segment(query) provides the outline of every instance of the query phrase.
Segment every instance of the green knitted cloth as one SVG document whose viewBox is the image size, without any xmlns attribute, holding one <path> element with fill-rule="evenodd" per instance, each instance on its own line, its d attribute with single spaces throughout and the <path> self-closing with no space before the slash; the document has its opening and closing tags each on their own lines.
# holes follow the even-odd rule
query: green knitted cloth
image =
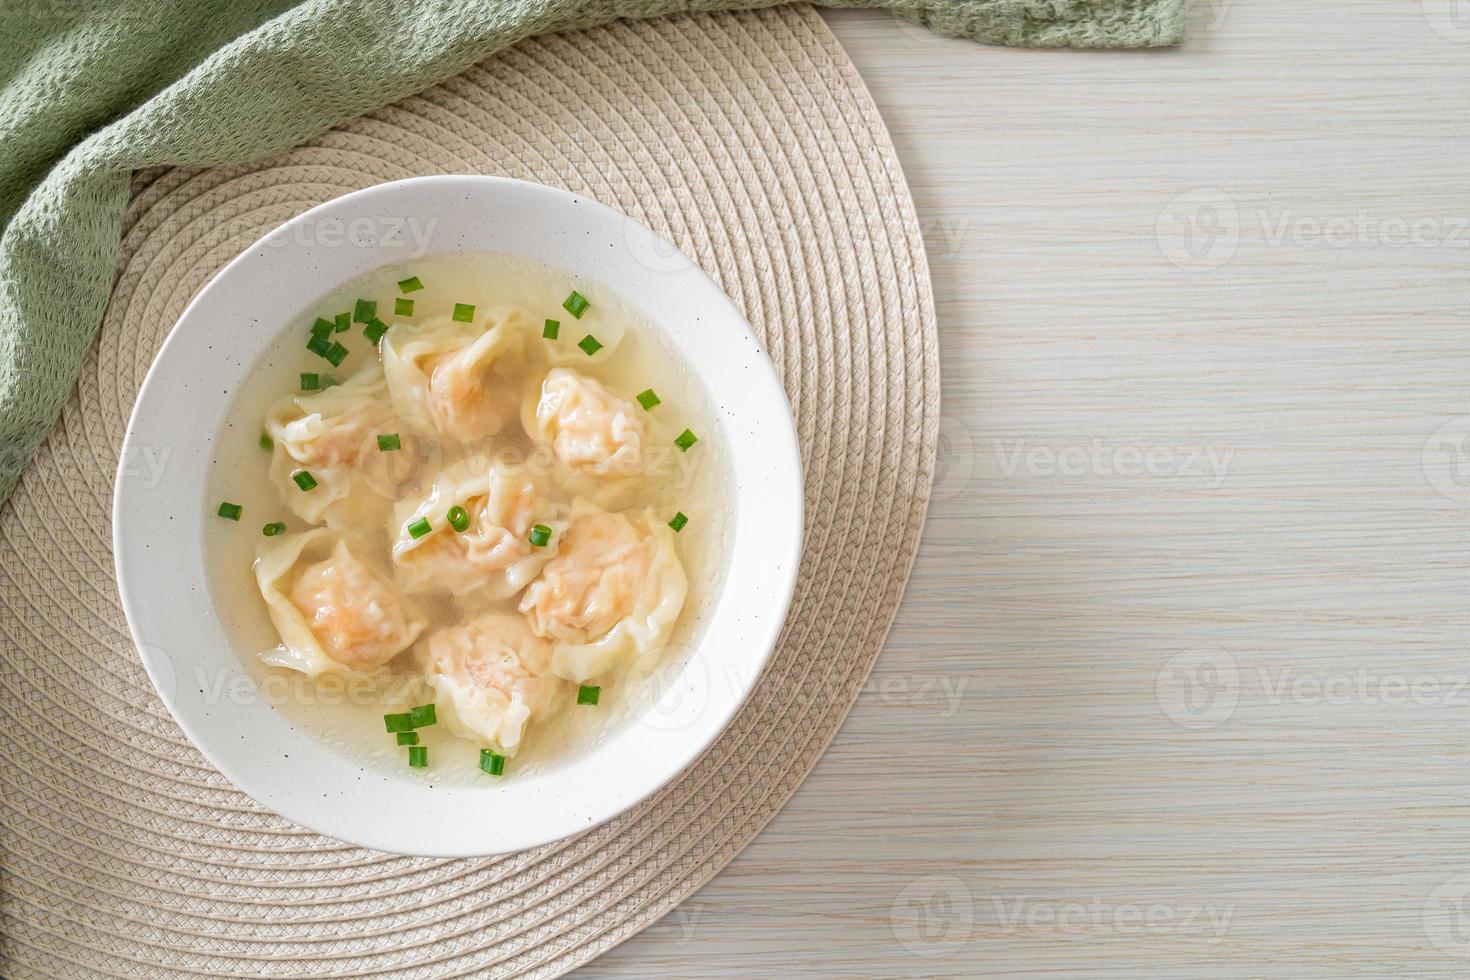
<svg viewBox="0 0 1470 980">
<path fill-rule="evenodd" d="M 208 0 L 24 0 L 0 5 L 0 205 L 0 501 L 7 497 L 26 462 L 54 422 L 102 316 L 113 280 L 130 172 L 149 165 L 225 165 L 279 152 L 348 119 L 428 87 L 528 36 L 680 11 L 769 6 L 777 0 Z M 950 36 L 1021 46 L 1142 47 L 1176 44 L 1182 39 L 1185 0 L 828 0 L 831 6 L 881 7 Z"/>
</svg>

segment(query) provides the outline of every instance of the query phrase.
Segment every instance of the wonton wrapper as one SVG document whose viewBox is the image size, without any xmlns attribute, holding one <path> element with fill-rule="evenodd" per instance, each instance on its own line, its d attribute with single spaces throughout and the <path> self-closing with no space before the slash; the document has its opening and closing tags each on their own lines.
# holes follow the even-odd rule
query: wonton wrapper
<svg viewBox="0 0 1470 980">
<path fill-rule="evenodd" d="M 420 324 L 397 323 L 387 332 L 382 344 L 383 371 L 394 408 L 402 415 L 426 420 L 444 437 L 462 442 L 472 442 L 496 436 L 513 410 L 514 384 L 494 369 L 503 356 L 519 351 L 527 324 L 519 310 L 512 309 L 496 313 L 492 325 L 484 326 L 485 317 L 474 323 L 459 323 L 448 317 L 435 317 Z"/>
<path fill-rule="evenodd" d="M 442 717 L 458 736 L 490 742 L 512 757 L 521 743 L 526 723 L 548 711 L 561 682 L 549 673 L 551 643 L 533 634 L 523 616 L 511 613 L 488 613 L 457 627 L 438 630 L 422 641 L 416 654 L 424 661 L 426 678 L 433 688 Z"/>
<path fill-rule="evenodd" d="M 551 370 L 538 388 L 529 393 L 522 403 L 522 423 L 526 431 L 538 445 L 550 449 L 558 463 L 573 474 L 614 478 L 640 475 L 644 470 L 647 432 L 642 409 L 633 401 L 614 392 L 597 380 L 570 369 L 558 367 Z"/>
<path fill-rule="evenodd" d="M 672 530 L 647 512 L 607 512 L 580 498 L 573 506 L 573 518 L 558 553 L 524 592 L 519 608 L 526 613 L 533 632 L 554 641 L 552 672 L 580 684 L 623 662 L 655 653 L 663 647 L 686 599 L 687 579 L 674 549 Z"/>
<path fill-rule="evenodd" d="M 267 413 L 265 426 L 274 443 L 270 475 L 283 500 L 296 516 L 312 524 L 348 524 L 386 506 L 386 501 L 364 478 L 364 466 L 372 460 L 365 453 L 375 446 L 375 435 L 393 418 L 382 376 L 376 365 L 371 365 L 341 384 L 313 393 L 291 394 L 277 401 Z M 309 471 L 318 484 L 310 491 L 302 491 L 291 478 L 302 469 Z"/>
<path fill-rule="evenodd" d="M 396 509 L 392 558 L 407 586 L 416 591 L 446 591 L 457 597 L 479 592 L 490 598 L 508 598 L 523 589 L 557 553 L 566 524 L 566 505 L 553 505 L 528 468 L 476 458 L 441 473 L 427 497 L 400 504 Z M 446 519 L 450 507 L 463 506 L 471 522 L 464 532 L 455 532 Z M 552 529 L 551 541 L 545 546 L 532 546 L 528 534 L 538 522 Z M 407 528 L 419 518 L 430 520 L 431 532 L 415 540 Z"/>
<path fill-rule="evenodd" d="M 296 670 L 313 677 L 326 673 L 372 673 L 414 642 L 426 624 L 399 595 L 390 583 L 325 529 L 270 539 L 259 546 L 254 568 L 257 582 L 282 645 L 261 655 L 264 663 Z"/>
</svg>

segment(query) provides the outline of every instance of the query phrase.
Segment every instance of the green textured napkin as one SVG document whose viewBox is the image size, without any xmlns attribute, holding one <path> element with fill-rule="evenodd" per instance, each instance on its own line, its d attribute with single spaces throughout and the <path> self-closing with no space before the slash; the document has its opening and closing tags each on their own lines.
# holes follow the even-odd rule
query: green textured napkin
<svg viewBox="0 0 1470 980">
<path fill-rule="evenodd" d="M 25 463 L 53 424 L 102 316 L 115 271 L 121 223 L 133 169 L 162 164 L 202 166 L 244 161 L 288 149 L 333 125 L 431 86 L 516 41 L 542 33 L 590 27 L 621 17 L 644 17 L 684 11 L 771 6 L 780 0 L 356 0 L 21 0 L 0 5 L 0 189 L 0 501 L 7 497 Z M 950 36 L 1021 46 L 1142 47 L 1175 44 L 1182 40 L 1185 0 L 829 0 L 831 6 L 884 8 Z"/>
</svg>

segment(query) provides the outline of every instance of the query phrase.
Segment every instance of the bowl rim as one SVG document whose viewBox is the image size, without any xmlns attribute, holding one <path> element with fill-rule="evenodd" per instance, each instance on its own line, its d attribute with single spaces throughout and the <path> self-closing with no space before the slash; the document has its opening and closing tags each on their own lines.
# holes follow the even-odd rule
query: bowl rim
<svg viewBox="0 0 1470 980">
<path fill-rule="evenodd" d="M 474 857 L 508 853 L 559 841 L 599 826 L 656 794 L 698 761 L 744 707 L 774 651 L 794 595 L 804 538 L 804 478 L 795 422 L 778 373 L 746 318 L 719 285 L 674 245 L 626 215 L 582 195 L 530 181 L 483 175 L 435 175 L 385 182 L 330 199 L 277 225 L 217 271 L 188 303 L 155 354 L 133 404 L 121 448 L 112 501 L 114 567 L 118 594 L 131 638 L 155 688 L 176 723 L 205 758 L 236 787 L 269 810 L 327 837 L 389 853 L 428 857 Z M 147 544 L 135 540 L 132 524 L 143 513 L 156 523 L 158 515 L 142 510 L 141 486 L 128 472 L 131 458 L 151 439 L 168 438 L 158 431 L 157 408 L 173 396 L 163 389 L 176 382 L 189 346 L 197 345 L 196 326 L 270 250 L 283 255 L 319 246 L 293 241 L 289 233 L 333 217 L 349 220 L 354 213 L 402 195 L 436 194 L 442 191 L 493 204 L 506 196 L 554 208 L 576 207 L 578 218 L 608 233 L 615 226 L 625 245 L 678 259 L 659 273 L 679 277 L 681 289 L 695 289 L 714 321 L 741 334 L 730 339 L 751 349 L 740 384 L 775 395 L 781 411 L 762 415 L 764 463 L 783 473 L 786 492 L 772 503 L 786 540 L 761 581 L 766 587 L 751 635 L 748 682 L 734 684 L 677 750 L 670 750 L 656 778 L 647 778 L 590 813 L 537 822 L 536 828 L 496 840 L 470 841 L 472 833 L 441 844 L 426 834 L 375 821 L 337 823 L 323 817 L 323 805 L 297 805 L 305 794 L 282 791 L 280 784 L 240 761 L 240 749 L 223 750 L 221 739 L 234 732 L 213 732 L 210 720 L 182 695 L 173 661 L 144 623 L 156 622 L 170 599 L 145 572 L 151 560 Z M 402 258 L 389 248 L 382 259 L 348 277 L 324 282 L 317 296 L 302 296 L 295 306 L 299 317 L 330 291 Z M 681 669 L 680 683 L 711 639 L 713 623 L 730 598 L 728 574 L 705 629 Z M 672 341 L 674 337 L 630 290 L 607 284 Z M 743 512 L 735 471 L 740 459 L 729 452 L 731 515 Z M 466 792 L 489 795 L 483 787 L 428 786 L 453 803 Z M 203 521 L 175 546 L 202 552 Z M 169 496 L 192 493 L 205 512 L 207 486 L 196 486 Z M 224 657 L 240 661 L 216 619 L 214 635 L 225 640 Z M 267 331 L 269 348 L 291 327 L 285 322 Z M 241 361 L 235 384 L 247 378 L 258 358 Z M 319 737 L 281 722 L 331 755 Z M 560 761 L 539 778 L 549 778 L 577 762 Z M 195 586 L 212 611 L 214 602 L 206 582 Z M 693 373 L 709 395 L 709 374 L 694 369 Z M 613 730 L 612 743 L 634 722 L 628 718 Z M 212 464 L 212 446 L 204 446 L 204 475 Z M 236 400 L 234 387 L 221 396 L 225 409 Z M 728 413 L 714 407 L 723 434 Z M 679 352 L 692 367 L 696 358 L 682 346 Z M 577 278 L 581 273 L 569 264 L 557 266 Z M 448 248 L 432 254 L 488 250 Z M 311 753 L 307 764 L 328 757 Z M 344 771 L 352 764 L 338 756 Z"/>
</svg>

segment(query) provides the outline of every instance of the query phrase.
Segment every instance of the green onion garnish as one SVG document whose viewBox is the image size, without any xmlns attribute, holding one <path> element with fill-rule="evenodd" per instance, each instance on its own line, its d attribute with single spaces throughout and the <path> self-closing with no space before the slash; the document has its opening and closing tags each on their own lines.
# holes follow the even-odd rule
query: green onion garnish
<svg viewBox="0 0 1470 980">
<path fill-rule="evenodd" d="M 258 441 L 260 448 L 268 451 L 273 450 L 274 444 L 270 435 L 266 432 L 262 432 Z"/>
<path fill-rule="evenodd" d="M 475 313 L 475 306 L 470 304 L 455 303 L 453 308 L 452 317 L 452 321 L 468 323 L 473 321 Z"/>
<path fill-rule="evenodd" d="M 336 315 L 334 323 L 335 328 L 335 332 L 340 333 L 348 331 L 351 326 L 351 312 L 344 312 Z"/>
<path fill-rule="evenodd" d="M 408 748 L 408 763 L 410 767 L 417 768 L 423 768 L 428 766 L 427 746 L 415 745 Z"/>
<path fill-rule="evenodd" d="M 425 288 L 420 280 L 416 275 L 397 282 L 400 292 L 409 293 Z"/>
<path fill-rule="evenodd" d="M 447 514 L 447 521 L 452 528 L 457 532 L 463 532 L 469 527 L 470 521 L 469 516 L 463 507 L 457 505 L 450 508 Z"/>
<path fill-rule="evenodd" d="M 312 391 L 321 389 L 320 379 L 318 374 L 304 372 L 300 374 L 300 388 L 304 391 Z"/>
<path fill-rule="evenodd" d="M 371 343 L 376 344 L 389 329 L 388 325 L 375 316 L 367 325 L 364 330 L 364 335 Z"/>
<path fill-rule="evenodd" d="M 578 292 L 573 291 L 567 298 L 562 305 L 574 318 L 581 318 L 590 305 L 589 301 Z"/>
<path fill-rule="evenodd" d="M 429 703 L 411 708 L 410 713 L 414 728 L 421 728 L 436 724 L 436 709 L 435 704 Z"/>
<path fill-rule="evenodd" d="M 218 512 L 218 516 L 234 521 L 238 521 L 242 513 L 243 509 L 241 505 L 227 502 L 223 502 L 219 505 Z"/>
<path fill-rule="evenodd" d="M 685 452 L 697 442 L 697 438 L 691 430 L 686 429 L 673 441 L 680 450 Z"/>
<path fill-rule="evenodd" d="M 300 470 L 292 475 L 292 479 L 302 491 L 309 491 L 315 488 L 318 484 L 314 477 L 307 470 Z"/>
<path fill-rule="evenodd" d="M 388 733 L 399 733 L 412 731 L 414 727 L 410 711 L 400 713 L 392 713 L 384 715 L 385 728 Z"/>
<path fill-rule="evenodd" d="M 529 540 L 532 545 L 538 547 L 543 547 L 548 544 L 552 534 L 552 529 L 545 525 L 537 524 L 531 530 L 529 534 Z"/>
<path fill-rule="evenodd" d="M 660 404 L 661 400 L 651 388 L 645 390 L 637 395 L 636 399 L 641 406 L 646 410 L 650 410 Z"/>
<path fill-rule="evenodd" d="M 417 745 L 419 741 L 419 736 L 417 732 L 412 731 L 396 732 L 396 741 L 399 746 L 408 746 Z"/>
<path fill-rule="evenodd" d="M 579 686 L 577 697 L 577 705 L 598 705 L 600 696 L 600 686 L 584 685 Z"/>
<path fill-rule="evenodd" d="M 668 522 L 668 526 L 673 529 L 676 533 L 680 532 L 687 525 L 689 518 L 682 512 L 676 512 L 676 516 Z"/>
<path fill-rule="evenodd" d="M 398 434 L 377 435 L 377 445 L 380 451 L 395 451 L 401 448 L 400 438 Z"/>
<path fill-rule="evenodd" d="M 348 354 L 348 348 L 337 342 L 333 342 L 328 349 L 322 356 L 335 367 L 340 366 Z"/>
<path fill-rule="evenodd" d="M 580 341 L 577 346 L 583 350 L 589 356 L 591 356 L 604 347 L 596 338 L 589 334 Z"/>
<path fill-rule="evenodd" d="M 355 304 L 352 321 L 365 324 L 370 322 L 376 314 L 376 301 L 360 299 L 358 299 Z"/>
<path fill-rule="evenodd" d="M 559 321 L 547 318 L 545 322 L 543 330 L 543 338 L 550 340 L 555 340 L 558 338 L 560 325 Z"/>
<path fill-rule="evenodd" d="M 286 525 L 282 522 L 271 522 L 263 526 L 262 531 L 263 535 L 267 537 L 276 536 L 286 531 Z"/>
<path fill-rule="evenodd" d="M 319 317 L 315 321 L 311 329 L 311 333 L 313 336 L 330 334 L 336 329 L 336 322 Z"/>
<path fill-rule="evenodd" d="M 394 316 L 412 316 L 414 312 L 414 308 L 415 304 L 413 300 L 401 298 L 396 298 L 394 302 Z"/>
<path fill-rule="evenodd" d="M 308 350 L 320 356 L 325 356 L 334 344 L 326 335 L 313 334 L 308 342 L 306 346 Z"/>
<path fill-rule="evenodd" d="M 503 775 L 505 764 L 505 757 L 498 754 L 487 748 L 482 748 L 480 755 L 480 769 L 486 773 L 495 776 Z"/>
<path fill-rule="evenodd" d="M 429 533 L 431 529 L 431 525 L 427 518 L 421 518 L 407 525 L 407 530 L 413 539 L 418 539 Z"/>
</svg>

